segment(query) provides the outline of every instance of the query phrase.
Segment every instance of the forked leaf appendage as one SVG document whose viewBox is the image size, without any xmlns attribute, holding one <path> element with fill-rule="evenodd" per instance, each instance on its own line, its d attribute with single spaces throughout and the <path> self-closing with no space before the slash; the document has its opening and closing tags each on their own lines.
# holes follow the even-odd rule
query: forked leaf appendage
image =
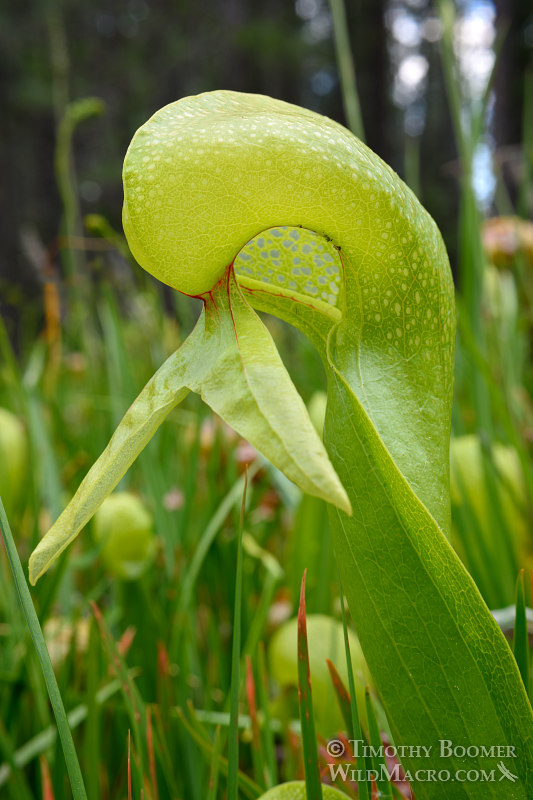
<svg viewBox="0 0 533 800">
<path fill-rule="evenodd" d="M 352 510 L 346 493 L 332 467 L 323 444 L 310 421 L 305 405 L 296 390 L 280 358 L 271 336 L 262 322 L 243 297 L 230 266 L 221 280 L 204 297 L 204 310 L 193 331 L 183 344 L 160 368 L 128 410 L 115 432 L 108 446 L 86 476 L 69 504 L 32 554 L 29 566 L 31 583 L 35 583 L 51 564 L 76 537 L 120 480 L 170 412 L 191 391 L 197 392 L 208 405 L 304 491 L 334 503 L 349 514 Z"/>
<path fill-rule="evenodd" d="M 194 343 L 199 340 L 202 324 L 201 318 L 190 337 L 178 351 L 171 355 L 150 380 L 125 414 L 103 453 L 91 468 L 68 505 L 32 553 L 29 563 L 29 582 L 34 584 L 74 539 L 89 521 L 107 496 L 111 493 L 133 462 L 148 443 L 171 410 L 182 401 L 189 391 L 183 382 L 184 365 L 187 361 L 188 350 L 194 351 Z"/>
</svg>

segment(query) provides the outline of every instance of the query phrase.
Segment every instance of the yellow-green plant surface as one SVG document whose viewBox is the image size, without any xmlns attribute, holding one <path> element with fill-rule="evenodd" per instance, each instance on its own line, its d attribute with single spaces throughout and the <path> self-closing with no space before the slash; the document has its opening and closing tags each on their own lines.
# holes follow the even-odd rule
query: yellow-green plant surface
<svg viewBox="0 0 533 800">
<path fill-rule="evenodd" d="M 133 251 L 142 266 L 182 292 L 203 297 L 205 309 L 192 335 L 159 371 L 127 413 L 109 447 L 87 477 L 72 502 L 31 558 L 30 577 L 36 580 L 94 512 L 170 410 L 191 388 L 303 488 L 332 501 L 331 518 L 334 544 L 352 617 L 367 661 L 387 711 L 396 742 L 408 748 L 402 762 L 413 773 L 416 798 L 500 798 L 525 799 L 533 795 L 532 712 L 510 649 L 473 583 L 449 544 L 450 514 L 448 457 L 455 322 L 453 286 L 446 253 L 437 228 L 406 185 L 374 154 L 340 125 L 311 112 L 270 98 L 221 91 L 183 99 L 160 110 L 135 134 L 124 164 L 124 227 Z M 279 316 L 305 331 L 319 350 L 327 373 L 328 397 L 324 440 L 329 460 L 271 340 L 249 304 Z M 514 757 L 505 764 L 516 779 L 454 781 L 456 770 L 498 770 L 498 748 L 513 748 Z M 441 756 L 440 740 L 471 748 L 470 755 Z M 451 780 L 423 780 L 427 770 L 449 769 Z"/>
<path fill-rule="evenodd" d="M 133 580 L 141 576 L 150 564 L 155 553 L 155 546 L 152 516 L 140 499 L 132 493 L 123 491 L 115 493 L 106 498 L 96 513 L 93 522 L 93 530 L 96 541 L 100 544 L 103 561 L 112 574 L 121 579 Z"/>
<path fill-rule="evenodd" d="M 348 672 L 345 653 L 344 632 L 342 623 L 331 617 L 321 614 L 308 614 L 306 620 L 314 715 L 317 728 L 321 736 L 332 737 L 344 729 L 343 717 L 338 704 L 327 663 L 327 658 L 333 662 L 344 684 L 348 685 Z M 275 632 L 269 644 L 268 651 L 269 676 L 283 689 L 296 688 L 298 683 L 297 642 L 297 618 L 292 618 L 281 625 Z M 352 631 L 348 630 L 349 644 L 355 683 L 357 704 L 363 724 L 367 727 L 365 709 L 365 687 L 372 684 L 372 679 L 367 666 L 358 640 Z M 290 700 L 282 694 L 276 708 L 283 712 L 284 700 L 290 712 Z"/>
<path fill-rule="evenodd" d="M 474 513 L 483 533 L 490 532 L 491 504 L 486 481 L 482 446 L 478 437 L 473 434 L 452 438 L 450 451 L 451 475 L 451 502 L 458 506 L 467 504 Z M 498 499 L 505 523 L 514 535 L 514 543 L 522 559 L 531 559 L 531 539 L 526 515 L 527 499 L 520 459 L 516 450 L 511 446 L 495 443 L 490 450 L 498 478 L 497 483 Z"/>
<path fill-rule="evenodd" d="M 0 407 L 0 493 L 6 508 L 10 513 L 16 506 L 19 500 L 24 483 L 28 462 L 28 446 L 26 432 L 20 420 L 9 410 Z"/>
<path fill-rule="evenodd" d="M 301 781 L 293 781 L 276 786 L 269 790 L 258 799 L 260 800 L 307 800 L 305 782 Z M 334 787 L 322 785 L 322 794 L 323 800 L 339 800 L 347 798 L 345 794 Z"/>
</svg>

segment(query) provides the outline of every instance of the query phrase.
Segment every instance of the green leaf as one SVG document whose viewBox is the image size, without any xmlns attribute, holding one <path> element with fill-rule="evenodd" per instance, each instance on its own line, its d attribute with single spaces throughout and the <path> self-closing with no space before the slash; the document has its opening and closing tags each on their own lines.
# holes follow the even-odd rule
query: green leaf
<svg viewBox="0 0 533 800">
<path fill-rule="evenodd" d="M 529 695 L 530 679 L 530 662 L 529 639 L 527 622 L 525 592 L 524 587 L 524 571 L 520 570 L 516 583 L 516 598 L 515 602 L 516 614 L 513 641 L 513 652 L 519 668 L 526 691 Z"/>
<path fill-rule="evenodd" d="M 302 576 L 298 621 L 297 650 L 299 711 L 301 727 L 306 793 L 307 800 L 322 800 L 322 790 L 318 760 L 318 753 L 312 702 L 312 688 L 307 635 L 305 597 L 305 589 L 306 571 Z"/>
<path fill-rule="evenodd" d="M 201 396 L 205 402 L 305 492 L 334 503 L 350 514 L 351 508 L 345 492 L 330 464 L 326 451 L 309 418 L 307 410 L 282 363 L 272 338 L 259 318 L 244 299 L 235 280 L 233 271 L 229 270 L 222 281 L 214 288 L 206 305 L 205 316 L 206 342 L 203 353 L 188 365 L 187 385 Z"/>
<path fill-rule="evenodd" d="M 180 379 L 183 373 L 183 363 L 199 337 L 198 325 L 185 344 L 167 360 L 152 378 L 126 413 L 105 450 L 86 476 L 69 504 L 33 552 L 29 561 L 29 573 L 30 583 L 34 584 L 60 554 L 76 537 L 105 499 L 112 491 L 171 410 L 187 395 L 188 391 Z"/>
<path fill-rule="evenodd" d="M 256 374 L 246 395 L 246 417 L 256 415 L 250 427 L 261 438 L 264 427 L 257 408 L 272 422 L 270 405 L 262 405 L 268 387 L 261 381 L 261 348 L 254 349 L 251 339 L 262 333 L 230 285 L 227 302 L 216 324 L 215 294 L 226 303 L 219 284 L 233 263 L 245 298 L 255 307 L 278 315 L 303 330 L 319 348 L 328 377 L 325 445 L 354 510 L 353 517 L 331 510 L 332 535 L 352 618 L 398 744 L 427 749 L 422 756 L 414 749 L 401 758 L 407 769 L 495 769 L 496 781 L 412 781 L 417 798 L 526 798 L 533 795 L 533 714 L 512 652 L 475 586 L 446 540 L 450 529 L 448 449 L 455 331 L 453 283 L 443 242 L 434 223 L 409 190 L 380 159 L 341 126 L 313 112 L 258 95 L 213 92 L 175 102 L 158 112 L 136 133 L 124 163 L 124 225 L 133 252 L 144 268 L 184 293 L 203 296 L 207 334 L 217 342 L 232 385 L 212 365 L 200 382 L 207 399 L 239 418 L 239 408 L 231 408 L 230 396 L 241 397 L 243 374 Z M 457 747 L 514 748 L 515 757 L 505 763 L 516 780 L 507 779 L 499 770 L 497 756 L 440 756 L 440 740 L 449 740 Z M 305 433 L 289 456 L 301 469 L 308 454 L 297 455 L 302 442 L 311 447 Z M 266 366 L 280 376 L 273 351 L 267 349 Z M 228 311 L 237 308 L 233 335 L 228 325 Z M 279 240 L 280 247 L 264 247 L 268 235 Z M 244 344 L 240 371 L 234 350 Z M 238 264 L 240 253 L 250 256 L 251 266 Z M 278 393 L 278 376 L 270 383 L 270 394 Z"/>
<path fill-rule="evenodd" d="M 69 723 L 41 627 L 32 600 L 1 498 L 0 499 L 0 534 L 4 543 L 20 601 L 40 664 L 50 700 L 54 713 L 72 790 L 74 800 L 87 800 L 87 795 Z"/>
<path fill-rule="evenodd" d="M 161 367 L 131 406 L 116 430 L 108 446 L 82 482 L 73 499 L 34 551 L 29 561 L 30 581 L 33 585 L 64 549 L 71 543 L 119 481 L 171 410 L 192 390 L 198 393 L 208 405 L 301 488 L 305 492 L 335 503 L 349 513 L 351 507 L 345 492 L 330 462 L 323 444 L 312 424 L 305 406 L 283 365 L 269 332 L 244 298 L 236 282 L 232 268 L 228 271 L 206 299 L 205 308 L 193 332 L 180 348 Z"/>
<path fill-rule="evenodd" d="M 448 449 L 453 378 L 454 294 L 447 256 L 436 226 L 409 190 L 381 160 L 341 126 L 314 113 L 269 98 L 216 91 L 177 102 L 159 111 L 136 135 L 125 162 L 125 227 L 135 255 L 146 269 L 182 291 L 196 295 L 209 290 L 234 261 L 240 286 L 251 304 L 290 321 L 309 336 L 322 354 L 328 381 L 325 445 L 352 503 L 354 516 L 332 511 L 332 534 L 352 617 L 398 743 L 429 748 L 429 757 L 406 756 L 401 760 L 409 769 L 497 769 L 497 758 L 440 757 L 439 739 L 448 739 L 459 745 L 515 747 L 517 756 L 508 765 L 518 780 L 505 782 L 505 797 L 524 798 L 533 793 L 532 712 L 508 645 L 472 581 L 447 542 L 450 528 Z M 417 798 L 500 798 L 501 782 L 414 782 Z M 344 281 L 334 303 L 320 294 L 331 273 L 315 257 L 317 236 L 336 250 Z M 292 234 L 306 237 L 308 288 L 293 280 L 293 263 L 283 254 L 290 251 Z M 267 234 L 279 234 L 281 258 L 269 251 L 270 274 L 261 259 Z M 156 186 L 166 201 L 153 204 L 147 197 Z M 249 273 L 238 261 L 240 251 L 250 256 Z"/>
<path fill-rule="evenodd" d="M 247 484 L 247 475 L 246 472 L 241 507 L 240 518 L 237 541 L 237 554 L 233 627 L 231 670 L 229 741 L 228 748 L 228 763 L 227 800 L 238 800 L 239 739 L 239 730 L 238 726 L 239 714 L 239 699 L 240 677 L 242 603 L 243 548 L 242 547 L 243 527 L 245 508 Z"/>
</svg>

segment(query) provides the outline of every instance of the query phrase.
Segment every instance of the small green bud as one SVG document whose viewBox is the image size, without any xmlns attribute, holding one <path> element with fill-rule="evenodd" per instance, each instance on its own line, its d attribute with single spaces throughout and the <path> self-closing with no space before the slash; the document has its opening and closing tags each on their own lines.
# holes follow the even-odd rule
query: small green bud
<svg viewBox="0 0 533 800">
<path fill-rule="evenodd" d="M 114 576 L 123 580 L 134 580 L 141 576 L 150 564 L 155 552 L 155 546 L 152 516 L 138 497 L 128 492 L 118 492 L 105 499 L 95 515 L 93 525 L 94 537 L 102 546 L 102 557 L 106 566 Z"/>
<path fill-rule="evenodd" d="M 304 781 L 293 781 L 273 787 L 260 797 L 259 800 L 307 800 L 306 785 Z M 323 800 L 346 800 L 346 794 L 331 786 L 322 785 L 322 794 Z"/>
<path fill-rule="evenodd" d="M 0 495 L 8 514 L 12 513 L 20 499 L 26 476 L 28 449 L 26 432 L 23 425 L 13 413 L 0 407 Z"/>
<path fill-rule="evenodd" d="M 318 731 L 324 736 L 332 736 L 345 727 L 332 682 L 326 660 L 330 659 L 337 669 L 344 684 L 348 687 L 343 625 L 335 619 L 322 614 L 309 614 L 307 618 L 307 631 L 314 715 Z M 282 688 L 296 687 L 298 683 L 297 642 L 297 618 L 292 618 L 278 628 L 271 639 L 268 651 L 269 671 L 272 678 Z M 356 698 L 360 717 L 366 722 L 365 705 L 365 686 L 373 683 L 358 640 L 354 632 L 349 629 L 348 633 L 356 691 Z"/>
</svg>

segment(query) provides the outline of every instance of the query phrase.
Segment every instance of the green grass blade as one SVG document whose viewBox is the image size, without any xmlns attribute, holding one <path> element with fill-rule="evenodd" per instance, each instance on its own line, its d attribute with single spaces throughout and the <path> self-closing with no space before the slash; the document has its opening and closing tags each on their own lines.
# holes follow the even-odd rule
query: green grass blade
<svg viewBox="0 0 533 800">
<path fill-rule="evenodd" d="M 159 792 L 155 757 L 151 707 L 148 705 L 146 715 L 146 736 L 148 756 L 150 779 L 153 800 L 159 800 Z"/>
<path fill-rule="evenodd" d="M 318 754 L 312 702 L 312 695 L 307 636 L 306 623 L 305 592 L 305 584 L 306 572 L 304 571 L 301 587 L 300 603 L 298 617 L 298 689 L 302 742 L 304 761 L 305 780 L 307 800 L 322 800 L 322 790 L 318 760 Z"/>
<path fill-rule="evenodd" d="M 215 735 L 213 749 L 213 754 L 210 774 L 208 795 L 206 800 L 216 800 L 217 795 L 219 771 L 220 739 L 220 728 L 218 725 L 215 731 Z"/>
<path fill-rule="evenodd" d="M 349 695 L 351 715 L 351 737 L 354 751 L 359 743 L 364 746 L 364 739 L 357 704 L 355 685 L 348 633 L 341 580 L 339 571 L 338 579 L 339 581 L 339 593 L 345 645 L 345 649 L 349 686 Z M 359 800 L 369 800 L 371 791 L 367 781 L 361 779 L 358 783 Z"/>
<path fill-rule="evenodd" d="M 336 695 L 346 727 L 348 734 L 348 740 L 351 753 L 356 753 L 359 749 L 359 742 L 366 746 L 361 730 L 360 722 L 357 713 L 357 707 L 355 695 L 353 693 L 354 703 L 351 702 L 351 697 L 342 680 L 334 664 L 327 658 L 328 667 Z M 366 765 L 364 756 L 359 756 L 357 763 L 358 776 L 357 783 L 359 800 L 369 800 L 371 794 L 371 790 L 367 780 L 359 778 L 359 774 L 363 774 Z M 353 714 L 355 712 L 358 726 L 358 733 L 354 733 Z"/>
<path fill-rule="evenodd" d="M 259 726 L 256 695 L 257 697 L 256 688 L 251 657 L 248 653 L 245 660 L 246 666 L 246 692 L 252 730 L 251 748 L 254 774 L 262 788 L 266 788 L 264 780 L 265 768 L 263 745 Z"/>
<path fill-rule="evenodd" d="M 385 800 L 392 800 L 392 791 L 390 782 L 387 776 L 386 762 L 383 753 L 383 745 L 369 689 L 367 688 L 365 695 L 366 708 L 369 727 L 369 739 L 372 750 L 372 761 L 379 797 Z"/>
<path fill-rule="evenodd" d="M 111 633 L 98 606 L 93 601 L 91 605 L 93 612 L 109 662 L 114 667 L 121 682 L 122 693 L 129 716 L 137 758 L 135 762 L 139 776 L 140 786 L 144 783 L 146 744 L 145 738 L 146 724 L 146 707 L 127 667 L 125 662 L 118 649 Z"/>
<path fill-rule="evenodd" d="M 334 664 L 330 659 L 326 659 L 327 664 L 331 680 L 348 735 L 353 739 L 352 706 L 349 692 L 346 688 L 338 671 Z"/>
<path fill-rule="evenodd" d="M 515 419 L 498 382 L 498 378 L 494 375 L 487 357 L 483 353 L 475 339 L 468 315 L 468 311 L 461 298 L 457 297 L 456 302 L 458 314 L 458 329 L 462 342 L 473 362 L 477 372 L 481 374 L 485 382 L 485 388 L 489 395 L 493 407 L 509 441 L 517 451 L 519 456 L 527 489 L 528 495 L 533 497 L 533 473 L 530 467 L 527 449 L 518 432 L 520 428 L 519 420 Z"/>
<path fill-rule="evenodd" d="M 254 557 L 261 561 L 266 573 L 264 584 L 243 649 L 243 656 L 254 654 L 264 632 L 268 618 L 268 614 L 274 599 L 275 592 L 279 585 L 284 573 L 279 563 L 272 554 L 260 547 L 252 536 L 244 533 L 243 540 L 243 547 L 248 556 Z"/>
<path fill-rule="evenodd" d="M 17 800 L 32 800 L 32 792 L 25 776 L 21 769 L 17 767 L 15 759 L 15 753 L 10 736 L 2 720 L 0 718 L 0 751 L 3 752 L 6 759 L 6 763 L 12 775 L 12 785 L 8 786 L 9 795 Z"/>
<path fill-rule="evenodd" d="M 89 634 L 87 660 L 87 726 L 84 744 L 85 748 L 85 764 L 90 765 L 99 764 L 101 755 L 100 726 L 100 716 L 97 698 L 99 674 L 99 644 L 96 623 L 92 618 L 89 624 Z M 99 771 L 95 769 L 87 769 L 87 792 L 89 800 L 99 800 Z"/>
<path fill-rule="evenodd" d="M 56 726 L 50 726 L 36 735 L 19 748 L 14 754 L 14 764 L 20 770 L 40 755 L 53 746 L 57 738 L 57 730 Z M 120 691 L 121 685 L 120 680 L 113 680 L 100 689 L 96 696 L 96 700 L 99 706 L 103 706 L 113 695 Z M 88 716 L 88 705 L 82 704 L 72 709 L 67 715 L 69 725 L 72 730 L 79 726 Z M 0 788 L 6 784 L 11 774 L 11 766 L 4 762 L 0 767 Z M 129 672 L 132 677 L 136 674 L 133 670 Z"/>
<path fill-rule="evenodd" d="M 263 739 L 264 739 L 266 778 L 267 788 L 274 786 L 277 781 L 277 768 L 274 739 L 269 707 L 268 688 L 268 677 L 266 668 L 266 664 L 264 643 L 260 642 L 258 648 L 258 664 L 259 674 L 258 689 L 259 705 L 263 713 Z"/>
<path fill-rule="evenodd" d="M 197 580 L 210 548 L 216 536 L 231 510 L 239 501 L 243 494 L 245 479 L 241 477 L 235 483 L 221 502 L 206 527 L 199 541 L 183 580 L 179 602 L 178 609 L 184 612 L 189 606 Z M 252 480 L 263 465 L 263 461 L 260 457 L 250 467 L 248 471 L 248 481 Z"/>
<path fill-rule="evenodd" d="M 3 505 L 0 498 L 0 528 L 20 600 L 40 663 L 57 724 L 70 781 L 74 800 L 87 800 L 85 787 L 72 736 L 64 706 L 44 638 L 23 571 Z"/>
<path fill-rule="evenodd" d="M 239 732 L 238 725 L 239 703 L 240 663 L 241 639 L 242 589 L 242 570 L 243 554 L 242 541 L 247 482 L 247 473 L 246 471 L 243 490 L 237 546 L 237 556 L 233 634 L 231 676 L 230 705 L 230 718 L 228 756 L 228 775 L 227 800 L 238 800 L 238 769 L 239 747 Z"/>
<path fill-rule="evenodd" d="M 354 61 L 350 45 L 344 0 L 329 0 L 332 19 L 337 62 L 339 72 L 344 108 L 348 126 L 357 137 L 364 141 L 364 129 L 356 82 Z"/>
<path fill-rule="evenodd" d="M 524 570 L 520 570 L 516 584 L 516 614 L 513 641 L 513 650 L 528 696 L 530 691 L 530 662 L 529 641 L 527 624 L 525 595 L 524 586 Z"/>
<path fill-rule="evenodd" d="M 201 749 L 208 759 L 211 764 L 212 762 L 214 747 L 212 743 L 204 738 L 186 717 L 182 709 L 178 708 L 177 713 L 179 719 L 192 739 Z M 251 779 L 244 772 L 238 771 L 238 782 L 241 793 L 250 800 L 255 800 L 261 795 L 262 789 Z M 220 754 L 219 759 L 221 773 L 226 776 L 228 775 L 228 760 Z"/>
</svg>

